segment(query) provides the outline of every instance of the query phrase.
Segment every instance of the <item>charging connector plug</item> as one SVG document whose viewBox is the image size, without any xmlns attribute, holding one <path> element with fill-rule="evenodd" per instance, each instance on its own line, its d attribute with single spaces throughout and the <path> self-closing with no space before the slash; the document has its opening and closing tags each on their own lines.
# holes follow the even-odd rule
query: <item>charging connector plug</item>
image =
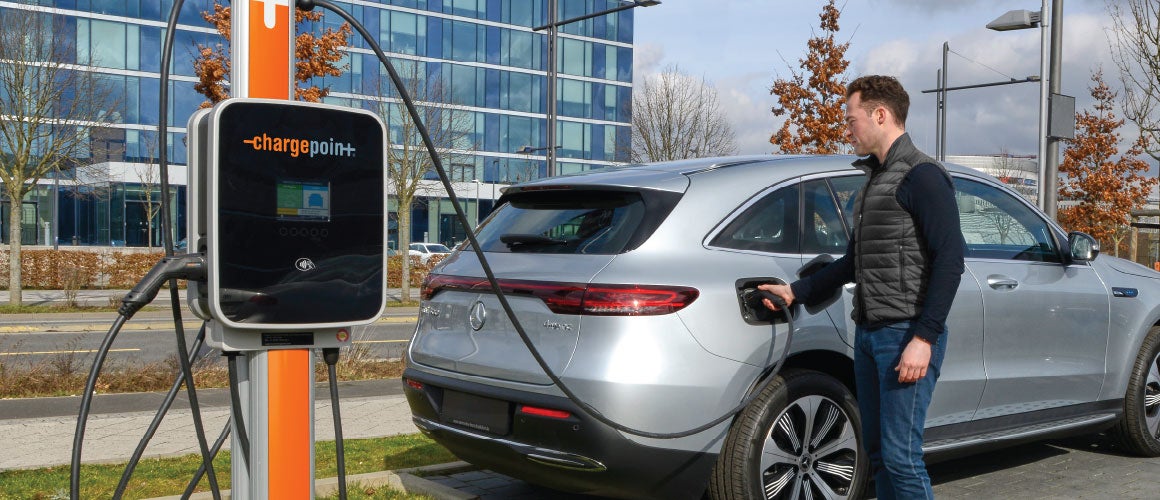
<svg viewBox="0 0 1160 500">
<path fill-rule="evenodd" d="M 172 279 L 182 279 L 194 281 L 203 281 L 207 278 L 206 261 L 202 253 L 169 256 L 162 259 L 142 278 L 122 300 L 122 305 L 118 312 L 127 319 L 131 317 L 143 307 L 151 302 L 156 296 L 163 284 Z"/>
<path fill-rule="evenodd" d="M 762 299 L 768 299 L 778 308 L 783 312 L 788 310 L 788 306 L 785 301 L 779 296 L 768 291 L 755 288 L 747 288 L 742 291 L 742 301 L 748 310 L 746 314 L 751 316 L 756 319 L 767 321 L 771 318 L 770 312 L 764 305 Z"/>
<path fill-rule="evenodd" d="M 785 300 L 780 296 L 766 290 L 756 290 L 758 297 L 758 304 L 762 298 L 770 300 L 777 307 L 782 310 L 786 310 L 788 306 Z"/>
</svg>

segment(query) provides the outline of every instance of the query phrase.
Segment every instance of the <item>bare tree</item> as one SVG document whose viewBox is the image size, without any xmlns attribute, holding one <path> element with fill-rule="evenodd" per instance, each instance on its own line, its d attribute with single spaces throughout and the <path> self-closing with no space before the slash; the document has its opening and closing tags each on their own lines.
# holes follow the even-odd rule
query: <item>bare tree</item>
<svg viewBox="0 0 1160 500">
<path fill-rule="evenodd" d="M 999 155 L 994 157 L 987 173 L 991 174 L 1028 199 L 1034 201 L 1036 194 L 1035 189 L 1023 182 L 1028 176 L 1029 170 L 1022 168 L 1020 159 L 1012 156 L 1004 147 Z"/>
<path fill-rule="evenodd" d="M 154 138 L 145 139 L 146 155 L 147 160 L 144 164 L 136 166 L 135 170 L 141 185 L 146 223 L 146 239 L 148 248 L 153 248 L 154 225 L 158 215 L 161 211 L 161 197 L 168 195 L 160 192 L 160 167 L 155 163 L 157 142 Z"/>
<path fill-rule="evenodd" d="M 89 153 L 90 133 L 113 119 L 117 104 L 111 97 L 111 88 L 103 84 L 96 74 L 76 67 L 71 37 L 53 15 L 17 8 L 0 10 L 0 72 L 0 179 L 3 183 L 3 192 L 12 205 L 9 216 L 9 277 L 10 305 L 22 306 L 21 255 L 21 204 L 24 197 L 48 174 Z"/>
<path fill-rule="evenodd" d="M 1124 116 L 1137 125 L 1142 135 L 1147 138 L 1147 154 L 1156 160 L 1160 160 L 1160 69 L 1160 0 L 1106 0 L 1107 9 L 1113 21 L 1109 34 L 1112 47 L 1112 56 L 1118 67 L 1123 87 L 1122 105 Z"/>
<path fill-rule="evenodd" d="M 735 154 L 737 150 L 734 132 L 719 104 L 716 88 L 705 79 L 697 80 L 673 65 L 665 68 L 661 73 L 648 77 L 634 90 L 632 106 L 632 141 L 631 158 L 633 162 L 661 161 Z"/>
<path fill-rule="evenodd" d="M 403 258 L 401 293 L 405 301 L 410 295 L 410 281 L 411 259 L 406 257 L 410 241 L 412 208 L 420 195 L 424 194 L 424 185 L 421 181 L 434 169 L 433 161 L 424 145 L 418 128 L 411 118 L 402 100 L 396 97 L 381 97 L 377 102 L 377 112 L 390 127 L 387 151 L 388 188 L 395 193 L 397 204 L 397 219 L 399 250 Z M 405 81 L 408 93 L 415 102 L 443 164 L 450 175 L 457 174 L 467 181 L 467 169 L 474 173 L 474 162 L 470 153 L 478 145 L 475 137 L 475 113 L 462 109 L 454 103 L 450 87 L 439 80 L 428 79 L 424 73 L 424 64 L 420 62 L 395 61 L 399 73 Z M 397 96 L 388 79 L 379 83 L 380 96 Z M 470 167 L 455 166 L 470 163 Z"/>
</svg>

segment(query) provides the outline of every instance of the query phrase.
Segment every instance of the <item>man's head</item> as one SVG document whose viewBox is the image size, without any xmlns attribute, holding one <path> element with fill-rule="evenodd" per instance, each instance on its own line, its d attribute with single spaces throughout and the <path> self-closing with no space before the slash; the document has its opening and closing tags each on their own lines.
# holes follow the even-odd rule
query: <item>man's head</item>
<svg viewBox="0 0 1160 500">
<path fill-rule="evenodd" d="M 876 155 L 881 162 L 894 141 L 905 132 L 905 122 L 909 106 L 909 96 L 897 79 L 889 76 L 871 75 L 857 78 L 847 86 L 846 121 L 846 137 L 858 155 Z"/>
</svg>

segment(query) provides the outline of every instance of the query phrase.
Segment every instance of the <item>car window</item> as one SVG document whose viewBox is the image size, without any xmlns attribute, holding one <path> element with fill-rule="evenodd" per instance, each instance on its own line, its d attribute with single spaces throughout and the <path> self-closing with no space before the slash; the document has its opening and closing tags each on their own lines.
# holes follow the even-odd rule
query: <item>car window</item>
<svg viewBox="0 0 1160 500">
<path fill-rule="evenodd" d="M 854 175 L 850 176 L 837 177 L 829 179 L 829 181 L 840 208 L 848 230 L 854 226 L 853 219 L 856 200 L 867 180 L 866 175 Z"/>
<path fill-rule="evenodd" d="M 427 246 L 428 251 L 435 253 L 450 253 L 450 249 L 446 246 L 442 244 L 432 244 Z"/>
<path fill-rule="evenodd" d="M 806 254 L 841 254 L 845 252 L 847 245 L 847 234 L 834 196 L 825 180 L 819 179 L 804 183 L 802 187 L 803 195 L 803 227 L 801 239 L 801 253 Z"/>
<path fill-rule="evenodd" d="M 967 250 L 966 257 L 1048 262 L 1061 262 L 1050 227 L 1042 217 L 1016 197 L 996 187 L 960 178 L 955 178 L 956 196 L 962 230 Z"/>
<path fill-rule="evenodd" d="M 490 252 L 576 254 L 615 254 L 625 251 L 630 240 L 641 226 L 646 216 L 645 202 L 640 193 L 613 191 L 611 192 L 527 193 L 511 198 L 480 228 L 478 237 L 484 250 Z"/>
<path fill-rule="evenodd" d="M 799 253 L 798 230 L 799 186 L 795 185 L 781 188 L 764 195 L 747 208 L 710 241 L 710 246 L 747 250 L 782 253 Z"/>
</svg>

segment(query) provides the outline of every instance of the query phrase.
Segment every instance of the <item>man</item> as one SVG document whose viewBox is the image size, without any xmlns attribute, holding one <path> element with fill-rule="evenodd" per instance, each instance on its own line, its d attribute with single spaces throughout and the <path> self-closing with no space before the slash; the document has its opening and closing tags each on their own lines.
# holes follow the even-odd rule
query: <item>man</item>
<svg viewBox="0 0 1160 500">
<path fill-rule="evenodd" d="M 862 423 L 864 447 L 868 453 L 879 499 L 934 498 L 922 458 L 922 443 L 925 418 L 946 348 L 946 319 L 963 271 L 964 241 L 962 237 L 952 181 L 941 165 L 915 148 L 904 128 L 910 97 L 894 77 L 863 76 L 848 84 L 844 134 L 858 156 L 867 156 L 852 164 L 866 171 L 869 177 L 855 205 L 855 223 L 846 254 L 816 273 L 789 285 L 766 284 L 759 287 L 782 297 L 790 305 L 795 299 L 810 305 L 833 296 L 839 287 L 851 281 L 856 283 L 852 314 L 855 324 L 855 378 Z M 765 299 L 766 308 L 777 307 Z"/>
</svg>

